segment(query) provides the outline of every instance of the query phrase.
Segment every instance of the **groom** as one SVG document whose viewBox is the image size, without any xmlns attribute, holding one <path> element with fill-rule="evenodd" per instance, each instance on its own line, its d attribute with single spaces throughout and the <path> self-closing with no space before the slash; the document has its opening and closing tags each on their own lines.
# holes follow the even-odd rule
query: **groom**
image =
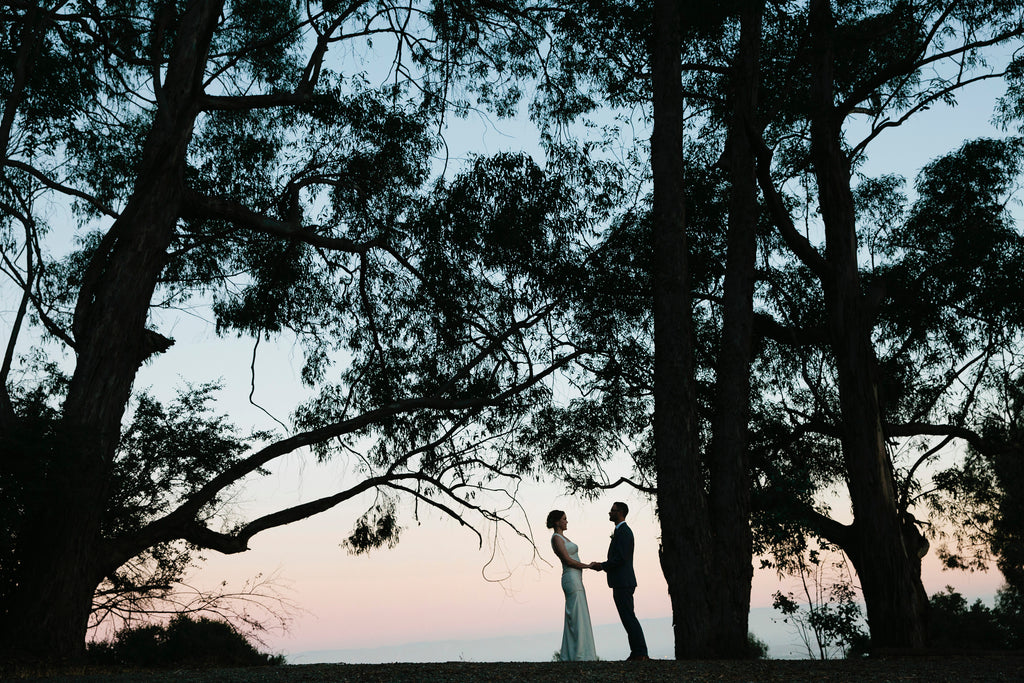
<svg viewBox="0 0 1024 683">
<path fill-rule="evenodd" d="M 594 568 L 607 572 L 607 581 L 613 592 L 613 599 L 626 632 L 631 652 L 627 661 L 649 660 L 648 652 L 643 631 L 634 611 L 634 592 L 637 585 L 633 564 L 634 540 L 632 532 L 625 522 L 625 518 L 628 513 L 628 506 L 622 502 L 615 502 L 610 509 L 609 519 L 616 525 L 608 551 L 608 559 L 602 563 L 594 563 Z"/>
</svg>

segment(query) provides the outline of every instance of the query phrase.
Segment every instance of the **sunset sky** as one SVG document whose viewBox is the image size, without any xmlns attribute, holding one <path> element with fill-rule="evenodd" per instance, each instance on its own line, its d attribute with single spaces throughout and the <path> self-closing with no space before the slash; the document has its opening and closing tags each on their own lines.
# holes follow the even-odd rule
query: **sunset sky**
<svg viewBox="0 0 1024 683">
<path fill-rule="evenodd" d="M 629 522 L 636 538 L 636 612 L 641 619 L 668 617 L 672 614 L 657 555 L 659 531 L 651 501 L 623 488 L 592 501 L 569 497 L 556 481 L 525 481 L 520 490 L 521 510 L 513 513 L 513 521 L 532 532 L 538 552 L 507 529 L 479 526 L 485 540 L 481 549 L 474 534 L 433 509 L 420 508 L 418 521 L 409 506 L 401 510 L 402 537 L 397 547 L 353 557 L 340 544 L 373 499 L 369 494 L 317 517 L 260 534 L 251 541 L 249 552 L 227 557 L 211 552 L 189 580 L 200 588 L 214 588 L 224 580 L 231 591 L 258 574 L 272 576 L 295 609 L 287 633 L 271 632 L 265 639 L 270 649 L 281 653 L 354 648 L 436 640 L 463 639 L 560 631 L 563 601 L 559 578 L 561 570 L 549 545 L 544 521 L 549 509 L 565 509 L 569 524 L 566 535 L 579 545 L 582 561 L 604 560 L 611 528 L 606 512 L 615 499 L 630 504 Z M 169 351 L 144 367 L 135 385 L 167 399 L 173 386 L 222 378 L 224 385 L 217 408 L 242 428 L 276 428 L 275 422 L 249 403 L 252 342 L 217 338 L 205 311 L 154 316 L 159 330 L 176 341 Z M 964 99 L 963 108 L 925 112 L 909 128 L 886 133 L 871 146 L 871 161 L 862 170 L 866 173 L 900 172 L 911 178 L 925 162 L 960 145 L 964 137 L 996 133 L 988 124 L 994 90 Z M 274 464 L 271 475 L 242 489 L 233 503 L 240 519 L 306 501 L 356 481 L 344 460 L 318 465 L 301 452 Z M 262 344 L 256 363 L 255 401 L 284 423 L 303 395 L 298 379 L 302 351 L 285 338 L 276 344 Z M 524 123 L 468 121 L 453 124 L 447 139 L 455 162 L 470 152 L 482 153 L 535 148 L 536 134 Z M 933 552 L 926 560 L 925 585 L 930 595 L 950 583 L 971 599 L 991 596 L 1003 581 L 997 571 L 977 575 L 941 571 Z M 603 573 L 587 572 L 584 577 L 594 624 L 618 622 Z M 755 574 L 752 607 L 769 607 L 775 590 L 795 590 L 795 582 L 763 569 Z M 627 654 L 624 635 L 621 652 L 598 652 L 602 658 L 617 659 Z"/>
<path fill-rule="evenodd" d="M 557 562 L 549 547 L 544 520 L 549 509 L 565 509 L 570 524 L 566 534 L 580 546 L 583 561 L 604 559 L 611 527 L 606 515 L 611 502 L 619 498 L 630 505 L 629 521 L 637 538 L 637 613 L 642 619 L 671 616 L 669 601 L 657 556 L 659 530 L 651 502 L 625 488 L 589 502 L 567 496 L 556 482 L 526 481 L 520 489 L 521 511 L 512 515 L 517 524 L 532 531 L 539 552 L 507 530 L 479 527 L 486 540 L 481 549 L 474 534 L 432 509 L 421 509 L 418 523 L 409 508 L 402 510 L 403 533 L 398 548 L 352 557 L 339 545 L 373 499 L 369 496 L 349 502 L 318 517 L 255 536 L 249 552 L 232 556 L 204 553 L 208 559 L 194 578 L 196 585 L 210 587 L 227 580 L 232 588 L 258 574 L 275 575 L 286 596 L 298 609 L 286 634 L 270 633 L 266 643 L 276 652 L 362 648 L 434 640 L 469 639 L 560 631 L 563 605 Z M 204 322 L 186 316 L 165 322 L 176 343 L 165 355 L 143 369 L 137 387 L 153 386 L 159 395 L 181 380 L 200 381 L 221 377 L 225 384 L 218 407 L 241 426 L 275 427 L 265 414 L 248 403 L 252 342 L 217 338 Z M 987 122 L 994 90 L 967 100 L 962 108 L 923 113 L 916 127 L 890 132 L 874 143 L 876 151 L 864 173 L 900 172 L 912 178 L 920 166 L 941 153 L 955 148 L 969 135 L 998 134 Z M 241 518 L 318 497 L 354 481 L 345 461 L 317 465 L 298 453 L 276 464 L 272 475 L 243 490 L 235 502 Z M 254 401 L 285 423 L 301 392 L 297 380 L 302 351 L 285 339 L 276 345 L 261 344 Z M 951 584 L 971 599 L 992 596 L 1002 582 L 999 573 L 974 574 L 941 571 L 933 551 L 926 559 L 924 578 L 929 595 Z M 483 153 L 521 148 L 525 126 L 508 123 L 486 126 L 471 122 L 448 144 Z M 618 622 L 603 575 L 589 571 L 584 577 L 594 624 Z M 751 607 L 769 607 L 775 590 L 797 590 L 797 583 L 766 570 L 755 573 Z M 615 659 L 623 652 L 599 652 L 599 656 Z"/>
</svg>

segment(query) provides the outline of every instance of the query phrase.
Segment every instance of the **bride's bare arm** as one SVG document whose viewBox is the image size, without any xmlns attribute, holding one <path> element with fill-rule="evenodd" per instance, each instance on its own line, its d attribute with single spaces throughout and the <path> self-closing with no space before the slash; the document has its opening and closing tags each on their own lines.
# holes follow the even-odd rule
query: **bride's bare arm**
<svg viewBox="0 0 1024 683">
<path fill-rule="evenodd" d="M 563 564 L 572 568 L 581 569 L 590 568 L 590 564 L 585 564 L 572 559 L 566 550 L 564 541 L 562 537 L 558 535 L 552 535 L 552 546 L 555 553 L 559 558 Z"/>
</svg>

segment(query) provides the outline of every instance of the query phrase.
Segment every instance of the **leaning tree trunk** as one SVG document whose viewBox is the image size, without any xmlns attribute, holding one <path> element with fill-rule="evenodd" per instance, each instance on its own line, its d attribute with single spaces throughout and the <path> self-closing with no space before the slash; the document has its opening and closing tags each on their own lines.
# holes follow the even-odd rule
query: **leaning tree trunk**
<svg viewBox="0 0 1024 683">
<path fill-rule="evenodd" d="M 924 646 L 924 619 L 926 604 L 916 549 L 907 547 L 896 497 L 894 477 L 884 439 L 880 404 L 877 390 L 876 361 L 871 340 L 872 320 L 862 292 L 857 260 L 857 238 L 849 165 L 841 146 L 842 113 L 833 106 L 832 43 L 833 18 L 829 0 L 813 0 L 810 13 L 813 60 L 811 150 L 826 238 L 826 259 L 830 268 L 823 282 L 831 347 L 837 368 L 840 399 L 842 448 L 854 516 L 851 555 L 863 590 L 873 648 L 915 648 Z"/>
<path fill-rule="evenodd" d="M 700 657 L 708 650 L 710 596 L 706 583 L 711 545 L 699 453 L 697 449 L 692 337 L 683 190 L 683 121 L 680 52 L 680 20 L 678 3 L 673 0 L 657 0 L 654 6 L 654 33 L 651 49 L 654 125 L 651 143 L 653 183 L 653 306 L 655 356 L 654 379 L 654 438 L 656 457 L 658 511 L 662 532 L 660 559 L 671 599 L 676 658 Z"/>
<path fill-rule="evenodd" d="M 710 482 L 710 513 L 714 543 L 714 570 L 708 578 L 715 599 L 711 607 L 712 648 L 705 656 L 740 659 L 748 654 L 748 623 L 752 574 L 752 534 L 750 526 L 750 479 L 747 453 L 750 404 L 750 378 L 758 207 L 754 149 L 751 136 L 756 127 L 762 3 L 749 3 L 741 15 L 741 32 L 733 70 L 731 98 L 732 118 L 730 125 L 727 165 L 731 181 L 726 270 L 724 285 L 722 337 L 716 367 L 716 393 L 709 460 Z"/>
<path fill-rule="evenodd" d="M 10 648 L 49 659 L 74 658 L 82 654 L 93 594 L 107 569 L 102 526 L 114 453 L 118 443 L 121 422 L 137 370 L 144 359 L 170 343 L 145 328 L 150 302 L 181 212 L 185 158 L 197 115 L 208 48 L 224 1 L 211 0 L 192 3 L 181 17 L 163 88 L 157 86 L 159 106 L 140 161 L 139 173 L 127 206 L 106 235 L 88 267 L 80 293 L 73 328 L 78 358 L 64 407 L 60 441 L 53 450 L 51 471 L 23 533 L 19 581 L 13 599 L 18 606 L 0 629 Z"/>
</svg>

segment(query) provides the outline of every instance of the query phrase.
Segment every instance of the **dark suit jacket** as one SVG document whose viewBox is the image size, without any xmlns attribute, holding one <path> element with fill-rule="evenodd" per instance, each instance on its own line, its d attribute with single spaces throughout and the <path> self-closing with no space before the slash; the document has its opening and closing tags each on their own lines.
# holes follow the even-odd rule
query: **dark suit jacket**
<svg viewBox="0 0 1024 683">
<path fill-rule="evenodd" d="M 634 542 L 633 534 L 627 524 L 623 523 L 614 531 L 608 552 L 608 559 L 602 565 L 602 569 L 606 572 L 608 585 L 612 588 L 635 588 L 637 583 L 633 566 Z"/>
</svg>

